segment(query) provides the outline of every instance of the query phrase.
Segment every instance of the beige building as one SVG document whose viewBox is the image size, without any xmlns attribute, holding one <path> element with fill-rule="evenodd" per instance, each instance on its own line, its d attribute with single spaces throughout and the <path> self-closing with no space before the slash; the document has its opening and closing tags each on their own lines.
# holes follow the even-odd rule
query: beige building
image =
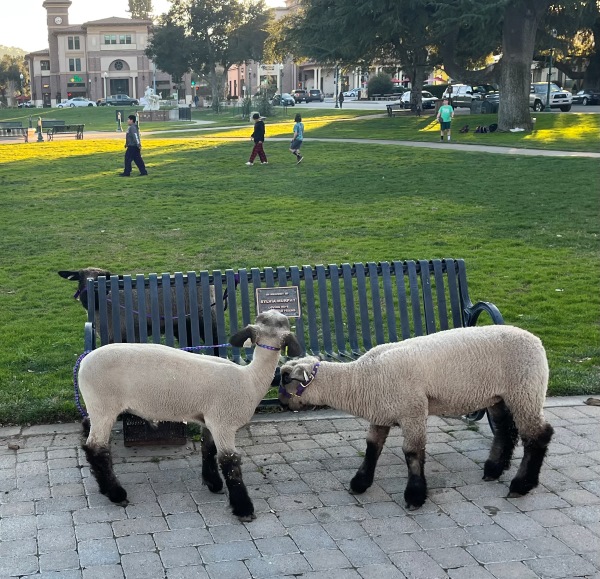
<svg viewBox="0 0 600 579">
<path fill-rule="evenodd" d="M 74 25 L 70 24 L 68 11 L 72 0 L 43 0 L 43 6 L 47 12 L 48 38 L 48 49 L 30 53 L 26 57 L 29 64 L 32 99 L 36 105 L 54 106 L 66 99 L 77 96 L 86 97 L 94 101 L 112 94 L 127 94 L 135 99 L 143 96 L 147 86 L 151 86 L 165 99 L 173 93 L 174 87 L 170 76 L 156 69 L 145 53 L 152 25 L 151 21 L 113 17 Z"/>
</svg>

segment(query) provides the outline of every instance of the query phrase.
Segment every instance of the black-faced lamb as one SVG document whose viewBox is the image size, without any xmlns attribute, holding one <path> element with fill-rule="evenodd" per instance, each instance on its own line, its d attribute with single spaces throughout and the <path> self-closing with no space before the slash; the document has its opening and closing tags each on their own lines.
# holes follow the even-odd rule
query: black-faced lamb
<svg viewBox="0 0 600 579">
<path fill-rule="evenodd" d="M 255 324 L 249 325 L 231 337 L 231 344 L 240 348 L 248 338 L 256 347 L 252 361 L 246 367 L 227 360 L 211 356 L 200 356 L 158 344 L 109 344 L 94 350 L 82 360 L 78 375 L 79 385 L 89 416 L 84 422 L 84 430 L 89 426 L 89 434 L 83 447 L 92 472 L 98 483 L 101 492 L 114 502 L 125 503 L 127 494 L 114 473 L 109 442 L 112 427 L 120 412 L 129 411 L 149 421 L 188 421 L 203 425 L 202 454 L 202 479 L 212 492 L 220 492 L 224 486 L 217 467 L 217 459 L 226 482 L 233 514 L 245 522 L 254 518 L 254 508 L 242 479 L 240 455 L 235 446 L 236 431 L 249 422 L 256 408 L 269 389 L 279 360 L 280 350 L 286 347 L 290 356 L 300 355 L 302 351 L 286 317 L 277 311 L 270 310 L 257 316 Z"/>
<path fill-rule="evenodd" d="M 96 280 L 101 276 L 108 278 L 113 274 L 106 270 L 98 268 L 85 268 L 77 271 L 67 270 L 62 270 L 57 273 L 63 278 L 78 283 L 78 288 L 73 297 L 79 300 L 86 312 L 88 307 L 87 282 L 88 277 Z M 198 291 L 197 295 L 198 309 L 197 314 L 199 321 L 199 329 L 201 340 L 205 341 L 203 317 L 203 307 L 202 292 Z M 158 289 L 158 299 L 160 322 L 160 334 L 164 333 L 165 326 L 164 317 L 164 304 L 162 287 Z M 115 333 L 111 323 L 113 303 L 109 301 L 107 305 L 107 316 L 109 321 L 108 334 L 108 340 L 111 344 L 114 340 Z M 212 321 L 213 337 L 217 335 L 214 307 L 215 299 L 214 287 L 210 287 Z M 120 342 L 127 342 L 125 315 L 120 315 Z M 186 330 L 187 344 L 192 345 L 192 325 L 189 313 L 186 318 Z M 171 302 L 173 316 L 177 317 L 177 310 L 175 288 L 171 288 L 172 296 Z M 139 341 L 138 330 L 138 314 L 134 313 L 135 342 Z M 152 328 L 151 316 L 144 314 L 149 334 Z M 151 304 L 150 291 L 147 287 L 145 291 L 146 304 Z M 175 335 L 179 340 L 179 324 L 174 324 L 173 330 Z M 137 303 L 137 289 L 132 289 L 132 295 L 133 303 Z M 99 328 L 98 313 L 98 299 L 96 299 L 96 328 Z M 121 291 L 119 308 L 124 308 L 124 299 Z M 185 297 L 186 301 L 185 306 L 189 312 L 189 297 L 186 292 Z"/>
<path fill-rule="evenodd" d="M 419 508 L 426 500 L 427 488 L 424 472 L 427 415 L 456 416 L 487 408 L 496 424 L 490 455 L 484 466 L 484 481 L 496 480 L 509 466 L 519 434 L 524 445 L 524 455 L 517 473 L 510 484 L 509 498 L 524 495 L 538 485 L 539 474 L 554 429 L 545 421 L 543 411 L 549 372 L 545 351 L 540 340 L 530 333 L 512 326 L 496 325 L 449 330 L 374 348 L 356 361 L 345 363 L 325 362 L 312 356 L 290 361 L 281 368 L 280 401 L 294 410 L 310 405 L 326 405 L 370 420 L 365 459 L 350 484 L 352 492 L 361 493 L 371 487 L 377 462 L 391 426 L 400 425 L 404 436 L 403 449 L 409 473 L 404 497 L 409 508 Z"/>
</svg>

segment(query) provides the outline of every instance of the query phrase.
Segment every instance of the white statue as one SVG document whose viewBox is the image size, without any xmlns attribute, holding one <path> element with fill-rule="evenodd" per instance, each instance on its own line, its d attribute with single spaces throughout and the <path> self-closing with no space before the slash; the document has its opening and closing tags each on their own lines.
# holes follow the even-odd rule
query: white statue
<svg viewBox="0 0 600 579">
<path fill-rule="evenodd" d="M 150 111 L 159 110 L 160 106 L 159 104 L 160 96 L 156 95 L 153 88 L 147 85 L 144 96 L 140 100 L 140 104 L 144 104 L 144 111 Z"/>
</svg>

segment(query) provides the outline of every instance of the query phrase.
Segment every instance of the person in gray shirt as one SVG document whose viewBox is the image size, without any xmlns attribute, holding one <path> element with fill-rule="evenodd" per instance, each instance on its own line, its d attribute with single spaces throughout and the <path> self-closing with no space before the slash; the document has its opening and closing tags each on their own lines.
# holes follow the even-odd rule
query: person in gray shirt
<svg viewBox="0 0 600 579">
<path fill-rule="evenodd" d="M 140 171 L 140 176 L 144 176 L 148 175 L 145 165 L 141 155 L 141 144 L 138 126 L 136 124 L 136 119 L 135 115 L 129 115 L 127 120 L 128 126 L 126 134 L 126 141 L 125 148 L 126 148 L 124 164 L 124 171 L 119 175 L 123 177 L 129 177 L 131 174 L 132 166 L 132 162 L 134 162 Z"/>
</svg>

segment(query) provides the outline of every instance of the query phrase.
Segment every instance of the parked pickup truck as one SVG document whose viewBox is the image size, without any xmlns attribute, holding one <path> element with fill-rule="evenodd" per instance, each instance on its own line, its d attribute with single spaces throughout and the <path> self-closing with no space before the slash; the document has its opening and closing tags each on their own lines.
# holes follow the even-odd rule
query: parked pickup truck
<svg viewBox="0 0 600 579">
<path fill-rule="evenodd" d="M 543 110 L 547 104 L 548 90 L 548 82 L 537 82 L 531 84 L 529 99 L 529 105 L 534 111 L 538 112 Z M 563 90 L 554 83 L 550 83 L 550 108 L 560 108 L 560 111 L 567 112 L 571 110 L 572 102 L 572 95 L 569 91 Z"/>
<path fill-rule="evenodd" d="M 109 95 L 100 105 L 113 106 L 126 106 L 139 105 L 139 100 L 124 94 Z"/>
</svg>

